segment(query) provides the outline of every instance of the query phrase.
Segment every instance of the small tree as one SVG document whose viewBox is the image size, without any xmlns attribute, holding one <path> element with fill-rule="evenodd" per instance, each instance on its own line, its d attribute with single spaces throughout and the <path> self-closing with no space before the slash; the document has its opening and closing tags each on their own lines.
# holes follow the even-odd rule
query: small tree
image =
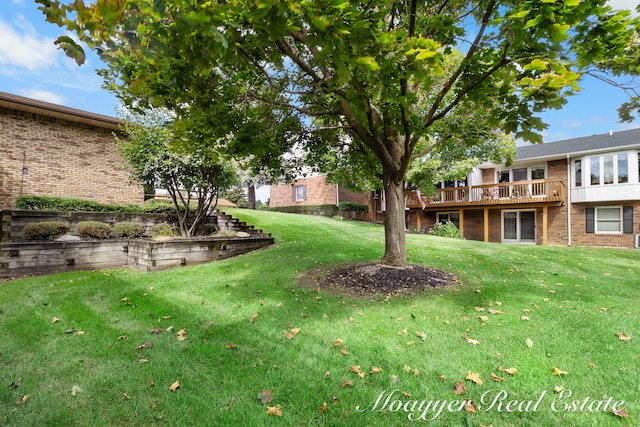
<svg viewBox="0 0 640 427">
<path fill-rule="evenodd" d="M 205 222 L 208 212 L 215 207 L 220 193 L 236 184 L 236 176 L 235 171 L 223 164 L 218 154 L 206 146 L 198 150 L 188 150 L 184 147 L 190 145 L 176 143 L 170 125 L 171 121 L 169 114 L 153 110 L 144 115 L 138 114 L 124 113 L 125 119 L 122 129 L 127 138 L 123 139 L 117 138 L 119 150 L 131 171 L 132 178 L 145 183 L 152 183 L 157 187 L 166 189 L 173 203 L 177 217 L 180 232 L 183 237 L 196 236 Z"/>
</svg>

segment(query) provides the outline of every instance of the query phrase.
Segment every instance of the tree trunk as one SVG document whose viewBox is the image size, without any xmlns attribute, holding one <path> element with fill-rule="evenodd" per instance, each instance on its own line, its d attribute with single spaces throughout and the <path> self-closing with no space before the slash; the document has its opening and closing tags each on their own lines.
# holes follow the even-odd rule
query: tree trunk
<svg viewBox="0 0 640 427">
<path fill-rule="evenodd" d="M 253 184 L 248 184 L 247 199 L 247 209 L 251 209 L 255 210 L 256 208 L 255 187 Z"/>
<path fill-rule="evenodd" d="M 404 187 L 403 180 L 398 180 L 392 175 L 388 174 L 384 174 L 383 179 L 383 186 L 385 190 L 386 204 L 386 208 L 384 224 L 385 228 L 385 253 L 381 260 L 382 264 L 401 267 L 406 266 L 406 249 L 405 226 L 405 208 Z"/>
</svg>

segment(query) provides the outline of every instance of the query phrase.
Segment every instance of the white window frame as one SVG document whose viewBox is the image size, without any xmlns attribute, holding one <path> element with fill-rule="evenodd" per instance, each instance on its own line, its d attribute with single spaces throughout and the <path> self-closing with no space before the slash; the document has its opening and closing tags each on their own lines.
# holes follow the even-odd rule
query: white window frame
<svg viewBox="0 0 640 427">
<path fill-rule="evenodd" d="M 595 207 L 594 212 L 594 232 L 597 234 L 623 234 L 624 223 L 623 222 L 623 206 L 603 206 L 601 207 Z M 617 209 L 619 210 L 619 217 L 617 220 L 605 219 L 599 219 L 598 214 L 599 210 L 606 210 Z M 618 222 L 619 226 L 619 231 L 615 231 L 605 230 L 601 231 L 597 228 L 600 221 L 605 222 Z"/>
<path fill-rule="evenodd" d="M 298 185 L 294 187 L 295 200 L 296 202 L 300 201 L 304 201 L 306 200 L 305 196 L 306 190 L 306 185 Z"/>
<path fill-rule="evenodd" d="M 501 241 L 504 243 L 527 244 L 537 244 L 537 213 L 536 209 L 507 209 L 501 211 Z M 534 212 L 534 240 L 522 240 L 521 233 L 522 232 L 520 224 L 520 212 Z M 504 234 L 504 213 L 516 213 L 516 225 L 517 223 L 516 232 L 516 239 L 505 239 Z"/>
<path fill-rule="evenodd" d="M 451 214 L 457 214 L 459 217 L 460 212 L 458 211 L 443 211 L 441 212 L 437 212 L 436 215 L 436 223 L 439 223 L 446 224 L 446 223 L 440 220 L 440 216 L 443 215 L 448 215 L 449 217 L 449 221 L 454 222 L 450 220 Z M 459 226 L 459 224 L 456 224 L 456 226 Z M 459 223 L 459 218 L 458 221 Z"/>
<path fill-rule="evenodd" d="M 589 186 L 597 187 L 602 186 L 625 185 L 631 183 L 630 171 L 633 158 L 630 152 L 618 152 L 612 153 L 601 153 L 588 156 L 579 159 L 575 159 L 573 165 L 575 169 L 575 160 L 583 160 L 582 165 L 582 187 Z M 612 156 L 613 160 L 613 172 L 612 183 L 605 184 L 604 173 L 604 158 L 607 156 Z M 627 183 L 619 183 L 619 166 L 618 156 L 625 155 L 627 156 Z M 592 184 L 591 175 L 592 158 L 598 157 L 599 173 L 599 184 Z"/>
</svg>

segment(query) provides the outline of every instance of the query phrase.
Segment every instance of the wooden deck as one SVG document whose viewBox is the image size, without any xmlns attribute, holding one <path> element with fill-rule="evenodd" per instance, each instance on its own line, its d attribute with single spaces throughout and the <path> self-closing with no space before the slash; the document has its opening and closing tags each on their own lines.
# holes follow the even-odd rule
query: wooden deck
<svg viewBox="0 0 640 427">
<path fill-rule="evenodd" d="M 406 198 L 406 208 L 427 208 L 454 207 L 506 205 L 538 204 L 542 203 L 549 204 L 555 203 L 560 204 L 564 203 L 566 196 L 566 187 L 563 179 L 548 179 L 544 180 L 520 181 L 507 183 L 439 189 L 433 196 L 421 196 L 423 202 L 421 203 L 416 192 L 408 192 Z"/>
</svg>

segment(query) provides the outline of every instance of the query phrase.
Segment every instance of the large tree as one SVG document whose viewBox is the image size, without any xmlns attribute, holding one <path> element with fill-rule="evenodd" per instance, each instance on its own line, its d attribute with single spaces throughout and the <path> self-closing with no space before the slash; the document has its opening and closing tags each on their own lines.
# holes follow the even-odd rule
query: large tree
<svg viewBox="0 0 640 427">
<path fill-rule="evenodd" d="M 595 71 L 637 75 L 640 20 L 630 20 L 628 11 L 613 12 L 603 0 L 425 0 L 352 2 L 348 0 L 228 0 L 224 2 L 188 0 L 99 0 L 89 6 L 78 0 L 65 5 L 47 0 L 37 0 L 50 21 L 65 27 L 100 54 L 109 67 L 103 74 L 108 86 L 128 102 L 149 102 L 220 123 L 215 101 L 221 88 L 243 93 L 252 99 L 274 102 L 315 118 L 312 123 L 327 129 L 339 129 L 350 135 L 346 141 L 377 165 L 386 195 L 384 264 L 403 266 L 406 262 L 403 183 L 418 146 L 428 141 L 423 155 L 456 139 L 471 146 L 486 141 L 486 133 L 473 131 L 478 127 L 465 117 L 471 111 L 481 111 L 485 129 L 499 129 L 525 140 L 539 142 L 544 125 L 537 115 L 545 109 L 562 107 L 565 97 L 578 90 L 583 73 Z M 80 63 L 83 49 L 66 35 L 57 42 Z M 455 69 L 448 69 L 446 59 L 457 48 L 465 55 Z M 323 143 L 314 140 L 308 147 L 322 150 L 335 143 L 336 138 L 325 138 Z"/>
</svg>

